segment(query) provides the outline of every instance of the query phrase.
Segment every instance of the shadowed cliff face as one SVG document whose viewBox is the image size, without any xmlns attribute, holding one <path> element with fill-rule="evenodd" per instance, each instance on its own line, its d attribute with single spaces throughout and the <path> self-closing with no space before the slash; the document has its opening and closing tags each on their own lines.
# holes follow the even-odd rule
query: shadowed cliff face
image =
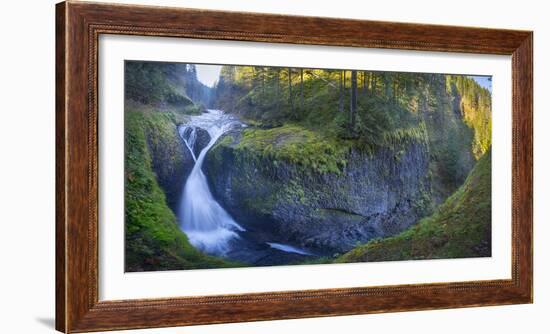
<svg viewBox="0 0 550 334">
<path fill-rule="evenodd" d="M 427 143 L 423 141 L 412 141 L 393 149 L 382 148 L 370 154 L 351 149 L 344 158 L 348 161 L 339 173 L 329 172 L 321 173 L 307 167 L 267 157 L 260 152 L 242 148 L 239 144 L 242 139 L 242 132 L 233 132 L 212 149 L 205 162 L 205 170 L 215 196 L 239 222 L 251 229 L 269 230 L 286 240 L 302 246 L 334 253 L 348 250 L 373 238 L 393 235 L 405 229 L 429 212 L 431 191 L 429 176 L 429 156 Z M 277 138 L 277 145 L 284 146 L 287 139 Z"/>
<path fill-rule="evenodd" d="M 160 186 L 164 191 L 168 206 L 174 211 L 178 208 L 181 192 L 185 180 L 189 174 L 193 166 L 193 160 L 191 155 L 179 140 L 177 130 L 175 125 L 167 123 L 162 134 L 150 132 L 146 133 L 147 146 L 151 155 L 152 169 Z"/>
<path fill-rule="evenodd" d="M 429 216 L 399 234 L 385 239 L 375 240 L 357 247 L 334 261 L 342 263 L 374 261 L 394 261 L 416 259 L 437 259 L 461 257 L 487 257 L 491 255 L 491 154 L 490 148 L 479 160 L 469 175 L 464 184 Z"/>
</svg>

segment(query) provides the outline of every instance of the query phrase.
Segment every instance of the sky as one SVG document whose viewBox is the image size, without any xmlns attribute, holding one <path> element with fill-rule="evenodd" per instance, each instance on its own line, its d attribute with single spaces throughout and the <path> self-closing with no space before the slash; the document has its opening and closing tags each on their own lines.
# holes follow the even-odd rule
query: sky
<svg viewBox="0 0 550 334">
<path fill-rule="evenodd" d="M 479 85 L 487 89 L 491 92 L 492 92 L 492 80 L 491 82 L 492 77 L 490 76 L 470 76 L 470 78 L 474 79 Z"/>
<path fill-rule="evenodd" d="M 197 64 L 196 66 L 197 76 L 198 80 L 206 86 L 213 87 L 215 83 L 218 79 L 222 66 L 220 65 L 201 65 Z"/>
</svg>

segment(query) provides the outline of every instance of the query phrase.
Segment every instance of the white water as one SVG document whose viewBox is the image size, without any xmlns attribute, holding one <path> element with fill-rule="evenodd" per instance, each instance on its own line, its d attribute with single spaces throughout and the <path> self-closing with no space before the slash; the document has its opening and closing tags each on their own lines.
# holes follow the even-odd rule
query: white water
<svg viewBox="0 0 550 334">
<path fill-rule="evenodd" d="M 272 248 L 283 251 L 289 253 L 294 253 L 304 255 L 314 255 L 310 253 L 292 246 L 283 244 L 277 243 L 268 242 L 267 244 Z"/>
<path fill-rule="evenodd" d="M 191 121 L 179 127 L 179 133 L 193 157 L 195 164 L 184 186 L 179 215 L 182 229 L 188 237 L 192 245 L 208 253 L 223 255 L 229 250 L 229 241 L 234 238 L 238 238 L 237 231 L 244 231 L 220 205 L 213 197 L 210 191 L 207 180 L 202 170 L 202 165 L 207 152 L 223 134 L 230 130 L 244 125 L 229 115 L 225 115 L 221 110 L 208 110 L 207 113 L 191 117 Z M 194 153 L 197 136 L 196 131 L 197 127 L 207 131 L 211 138 L 208 144 L 202 149 L 197 158 Z"/>
</svg>

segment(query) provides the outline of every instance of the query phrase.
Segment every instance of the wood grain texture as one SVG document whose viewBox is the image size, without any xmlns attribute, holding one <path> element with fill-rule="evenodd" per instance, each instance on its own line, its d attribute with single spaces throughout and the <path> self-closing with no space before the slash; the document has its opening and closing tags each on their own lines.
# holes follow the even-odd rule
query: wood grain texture
<svg viewBox="0 0 550 334">
<path fill-rule="evenodd" d="M 56 12 L 56 297 L 56 327 L 59 331 L 72 332 L 154 327 L 371 313 L 522 303 L 532 303 L 532 181 L 533 145 L 532 141 L 533 69 L 532 32 L 521 31 L 291 16 L 76 2 L 69 1 L 57 5 Z M 97 77 L 98 37 L 102 34 L 119 34 L 303 44 L 512 55 L 513 113 L 512 209 L 512 251 L 512 279 L 503 280 L 298 291 L 216 296 L 116 301 L 98 301 L 97 244 L 98 185 L 97 180 Z"/>
<path fill-rule="evenodd" d="M 66 33 L 65 8 L 65 4 L 61 3 L 56 8 L 56 118 L 56 252 L 56 314 L 55 325 L 58 330 L 64 330 L 66 327 L 66 315 L 65 308 L 66 302 L 65 298 L 66 294 L 65 288 L 67 283 L 65 272 L 66 256 L 65 251 L 67 238 L 65 234 L 66 229 L 65 198 L 66 189 L 64 189 L 66 182 L 65 173 L 66 149 L 65 145 L 66 131 L 65 121 L 66 99 L 65 63 L 66 63 L 65 51 L 66 47 L 65 39 Z"/>
</svg>

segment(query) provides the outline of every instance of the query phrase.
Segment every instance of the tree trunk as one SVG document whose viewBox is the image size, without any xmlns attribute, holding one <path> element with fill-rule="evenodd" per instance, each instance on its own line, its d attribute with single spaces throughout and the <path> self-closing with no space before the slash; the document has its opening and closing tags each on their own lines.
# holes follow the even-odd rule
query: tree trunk
<svg viewBox="0 0 550 334">
<path fill-rule="evenodd" d="M 392 101 L 393 97 L 393 93 L 391 77 L 390 73 L 386 72 L 385 71 L 383 75 L 385 92 L 385 97 L 387 101 Z"/>
<path fill-rule="evenodd" d="M 301 104 L 301 108 L 304 109 L 304 89 L 303 91 L 304 79 L 303 74 L 304 72 L 302 67 L 300 70 L 300 92 Z"/>
<path fill-rule="evenodd" d="M 394 78 L 393 82 L 392 99 L 393 104 L 397 104 L 397 97 L 399 90 L 399 83 L 400 77 L 398 72 Z"/>
<path fill-rule="evenodd" d="M 357 72 L 358 71 L 354 70 L 351 73 L 351 92 L 350 107 L 350 111 L 351 131 L 353 131 L 355 127 L 356 122 L 357 104 Z"/>
<path fill-rule="evenodd" d="M 362 87 L 363 91 L 363 95 L 364 95 L 368 92 L 367 87 L 366 71 L 362 71 L 362 78 L 363 84 L 362 82 L 363 86 Z"/>
<path fill-rule="evenodd" d="M 266 69 L 264 68 L 262 68 L 262 99 L 265 99 L 265 81 Z"/>
<path fill-rule="evenodd" d="M 276 83 L 276 101 L 277 109 L 276 107 L 277 113 L 278 115 L 280 111 L 280 68 L 277 68 Z"/>
<path fill-rule="evenodd" d="M 340 86 L 339 99 L 339 112 L 343 112 L 344 102 L 344 85 L 343 81 L 344 73 L 343 71 L 340 71 L 339 86 Z"/>
<path fill-rule="evenodd" d="M 347 73 L 346 72 L 348 71 L 344 70 L 343 73 L 343 83 L 344 91 L 345 93 L 346 83 L 346 75 Z"/>
<path fill-rule="evenodd" d="M 292 92 L 292 70 L 289 66 L 288 71 L 288 85 L 289 99 L 289 103 L 291 111 L 291 113 L 295 114 L 294 113 L 294 108 Z"/>
</svg>

